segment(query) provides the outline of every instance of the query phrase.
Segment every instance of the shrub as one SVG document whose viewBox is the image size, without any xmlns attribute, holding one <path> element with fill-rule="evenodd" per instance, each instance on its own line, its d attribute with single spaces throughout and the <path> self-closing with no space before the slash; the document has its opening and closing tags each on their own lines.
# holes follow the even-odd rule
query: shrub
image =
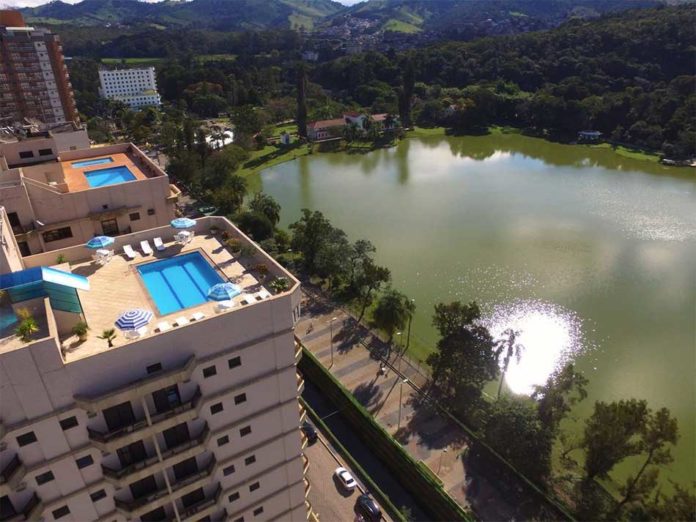
<svg viewBox="0 0 696 522">
<path fill-rule="evenodd" d="M 78 337 L 81 341 L 85 341 L 89 327 L 87 323 L 83 321 L 81 321 L 77 323 L 72 327 L 72 333 Z"/>
<path fill-rule="evenodd" d="M 240 214 L 237 218 L 237 222 L 241 230 L 258 242 L 272 237 L 273 233 L 273 225 L 266 215 L 256 212 L 251 212 L 247 211 Z"/>
<path fill-rule="evenodd" d="M 252 270 L 257 272 L 261 277 L 265 277 L 268 274 L 269 270 L 266 264 L 261 263 L 259 264 L 252 266 Z"/>
<path fill-rule="evenodd" d="M 225 240 L 225 245 L 233 252 L 238 252 L 242 249 L 242 245 L 241 241 L 237 239 L 232 238 L 230 239 Z"/>
<path fill-rule="evenodd" d="M 29 316 L 21 321 L 15 332 L 20 338 L 23 342 L 27 343 L 31 341 L 31 336 L 39 331 L 38 325 L 33 317 Z"/>
<path fill-rule="evenodd" d="M 280 293 L 286 291 L 290 285 L 288 279 L 284 277 L 278 277 L 271 282 L 269 286 L 275 293 Z"/>
</svg>

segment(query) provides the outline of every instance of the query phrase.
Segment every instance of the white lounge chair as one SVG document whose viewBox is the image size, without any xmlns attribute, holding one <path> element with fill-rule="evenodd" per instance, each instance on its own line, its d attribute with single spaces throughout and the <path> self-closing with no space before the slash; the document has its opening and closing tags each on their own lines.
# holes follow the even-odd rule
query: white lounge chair
<svg viewBox="0 0 696 522">
<path fill-rule="evenodd" d="M 165 321 L 163 321 L 157 324 L 157 330 L 160 332 L 164 332 L 172 329 L 172 328 L 171 324 Z"/>
<path fill-rule="evenodd" d="M 221 312 L 233 308 L 235 305 L 234 301 L 230 300 L 225 300 L 217 303 L 216 308 L 216 312 Z"/>
<path fill-rule="evenodd" d="M 133 260 L 137 257 L 136 253 L 130 245 L 127 244 L 123 246 L 123 250 L 124 254 L 130 259 Z"/>
<path fill-rule="evenodd" d="M 147 240 L 144 240 L 140 242 L 141 249 L 144 255 L 153 255 L 154 252 L 153 252 L 152 248 Z"/>
<path fill-rule="evenodd" d="M 196 312 L 192 314 L 191 320 L 194 321 L 199 321 L 205 318 L 206 316 L 204 313 L 200 312 Z"/>
<path fill-rule="evenodd" d="M 271 297 L 271 295 L 268 291 L 264 289 L 265 290 L 261 290 L 258 294 L 259 297 L 263 299 L 267 299 L 267 298 Z"/>
<path fill-rule="evenodd" d="M 185 325 L 189 323 L 189 321 L 186 317 L 180 316 L 182 317 L 177 318 L 174 325 L 179 327 Z"/>
<path fill-rule="evenodd" d="M 158 251 L 162 251 L 166 250 L 166 246 L 164 245 L 162 240 L 161 237 L 155 237 L 153 241 L 155 247 Z"/>
</svg>

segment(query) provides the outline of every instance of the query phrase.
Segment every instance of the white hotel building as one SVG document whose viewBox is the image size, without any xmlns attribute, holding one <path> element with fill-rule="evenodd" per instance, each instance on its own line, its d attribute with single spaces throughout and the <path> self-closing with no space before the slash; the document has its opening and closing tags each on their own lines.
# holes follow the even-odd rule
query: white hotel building
<svg viewBox="0 0 696 522">
<path fill-rule="evenodd" d="M 110 70 L 106 69 L 99 69 L 100 87 L 100 95 L 104 98 L 112 99 L 121 101 L 134 109 L 150 106 L 160 106 L 161 102 L 157 89 L 154 67 L 147 68 L 121 69 Z"/>
</svg>

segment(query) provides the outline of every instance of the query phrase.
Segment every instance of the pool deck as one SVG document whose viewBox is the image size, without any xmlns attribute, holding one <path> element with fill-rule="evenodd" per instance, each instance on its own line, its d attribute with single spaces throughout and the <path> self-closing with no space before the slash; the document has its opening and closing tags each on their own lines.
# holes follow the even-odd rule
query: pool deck
<svg viewBox="0 0 696 522">
<path fill-rule="evenodd" d="M 135 308 L 142 308 L 152 311 L 155 315 L 149 326 L 147 335 L 155 335 L 158 322 L 166 321 L 174 328 L 175 321 L 180 317 L 185 317 L 190 321 L 193 313 L 201 312 L 208 317 L 216 315 L 216 302 L 207 302 L 166 315 L 160 315 L 136 269 L 137 265 L 167 258 L 184 253 L 199 251 L 210 261 L 221 275 L 239 286 L 243 292 L 233 299 L 235 306 L 232 311 L 241 306 L 242 301 L 265 289 L 257 279 L 213 236 L 195 235 L 190 243 L 184 246 L 176 244 L 171 236 L 162 238 L 168 249 L 159 253 L 151 243 L 155 254 L 146 256 L 141 252 L 139 243 L 131 245 L 138 255 L 136 259 L 131 261 L 119 250 L 106 265 L 101 266 L 88 259 L 70 264 L 71 272 L 88 277 L 90 284 L 90 291 L 78 291 L 86 322 L 91 326 L 87 340 L 80 344 L 75 336 L 60 339 L 66 355 L 66 363 L 104 351 L 106 341 L 96 338 L 105 329 L 114 328 L 114 321 L 124 311 Z M 117 330 L 117 346 L 128 342 L 123 333 Z"/>
<path fill-rule="evenodd" d="M 135 176 L 135 180 L 140 180 L 147 179 L 146 175 L 137 165 L 134 158 L 125 153 L 115 153 L 102 156 L 89 157 L 83 160 L 69 160 L 60 162 L 64 174 L 64 178 L 70 192 L 74 192 L 98 188 L 90 186 L 84 174 L 85 171 L 91 171 L 122 166 L 126 166 L 131 172 Z M 77 161 L 87 161 L 107 157 L 111 157 L 114 161 L 107 163 L 78 168 L 73 167 L 72 164 Z"/>
</svg>

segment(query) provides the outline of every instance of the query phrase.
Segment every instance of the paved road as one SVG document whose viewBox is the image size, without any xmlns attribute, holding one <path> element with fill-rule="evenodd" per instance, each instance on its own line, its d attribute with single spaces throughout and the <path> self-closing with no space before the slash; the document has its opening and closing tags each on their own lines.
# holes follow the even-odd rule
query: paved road
<svg viewBox="0 0 696 522">
<path fill-rule="evenodd" d="M 386 467 L 382 463 L 372 449 L 365 445 L 352 428 L 336 411 L 332 403 L 326 399 L 312 383 L 306 380 L 302 396 L 317 414 L 321 416 L 328 428 L 334 433 L 341 443 L 360 464 L 371 477 L 379 488 L 389 497 L 394 505 L 398 508 L 405 506 L 411 510 L 413 520 L 421 521 L 430 520 L 412 497 Z M 320 517 L 323 522 L 330 520 L 321 516 L 320 511 Z M 312 466 L 310 461 L 310 471 Z"/>
</svg>

